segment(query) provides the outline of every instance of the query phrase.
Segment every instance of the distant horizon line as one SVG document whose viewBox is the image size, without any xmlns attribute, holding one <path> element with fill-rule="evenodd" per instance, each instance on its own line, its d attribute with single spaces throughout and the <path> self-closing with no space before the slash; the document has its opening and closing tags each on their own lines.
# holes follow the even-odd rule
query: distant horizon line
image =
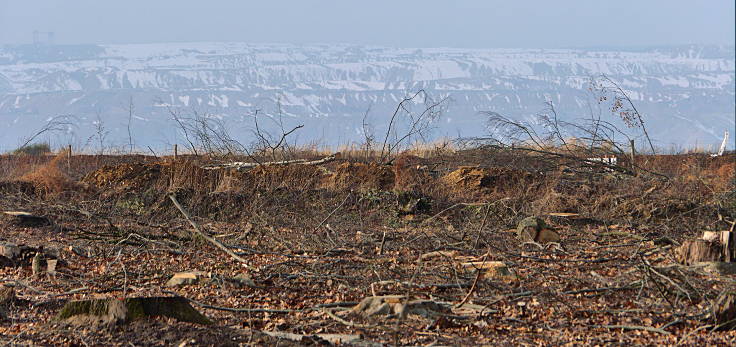
<svg viewBox="0 0 736 347">
<path fill-rule="evenodd" d="M 260 45 L 267 46 L 271 45 L 276 46 L 282 45 L 299 46 L 312 46 L 333 45 L 367 47 L 394 48 L 401 49 L 439 49 L 443 48 L 450 49 L 484 50 L 493 49 L 604 49 L 634 49 L 657 48 L 665 48 L 695 46 L 702 47 L 736 48 L 736 43 L 688 43 L 664 44 L 604 45 L 547 46 L 546 47 L 538 46 L 534 47 L 530 46 L 445 46 L 441 45 L 435 46 L 404 46 L 384 44 L 351 43 L 343 42 L 318 42 L 318 41 L 306 43 L 283 42 L 273 41 L 269 42 L 245 41 L 222 41 L 216 40 L 206 41 L 198 40 L 196 41 L 170 41 L 140 42 L 76 43 L 35 43 L 31 42 L 21 43 L 4 43 L 0 42 L 0 46 L 81 46 L 144 45 L 177 44 L 199 44 L 208 43 L 233 44 Z"/>
</svg>

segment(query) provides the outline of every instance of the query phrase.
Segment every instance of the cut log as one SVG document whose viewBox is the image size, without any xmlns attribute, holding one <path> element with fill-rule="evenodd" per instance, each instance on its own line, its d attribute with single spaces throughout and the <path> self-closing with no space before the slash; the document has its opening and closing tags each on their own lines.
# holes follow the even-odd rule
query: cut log
<svg viewBox="0 0 736 347">
<path fill-rule="evenodd" d="M 556 212 L 551 212 L 553 213 L 548 213 L 547 215 L 555 217 L 577 217 L 581 214 L 576 213 L 572 213 Z"/>
<path fill-rule="evenodd" d="M 727 230 L 723 231 L 705 231 L 701 239 L 708 241 L 717 242 L 721 245 L 723 254 L 723 261 L 730 262 L 736 260 L 736 240 L 734 240 L 734 233 L 730 231 Z"/>
<path fill-rule="evenodd" d="M 259 163 L 249 162 L 235 162 L 220 164 L 203 166 L 202 168 L 206 170 L 225 169 L 232 168 L 240 170 L 254 168 L 260 166 L 269 166 L 298 165 L 321 165 L 332 161 L 339 157 L 339 153 L 334 154 L 318 160 L 309 161 L 305 159 L 300 159 L 281 161 L 276 161 Z"/>
<path fill-rule="evenodd" d="M 517 276 L 509 270 L 508 266 L 504 262 L 498 261 L 477 261 L 475 262 L 460 263 L 462 267 L 468 270 L 477 271 L 481 272 L 482 276 L 497 279 L 508 282 L 517 280 Z"/>
<path fill-rule="evenodd" d="M 459 255 L 458 251 L 452 250 L 454 251 L 435 251 L 427 253 L 421 255 L 420 258 L 423 261 L 427 261 L 439 259 L 442 260 L 448 259 L 452 260 L 453 259 Z"/>
<path fill-rule="evenodd" d="M 36 273 L 42 273 L 41 269 L 46 267 L 49 260 L 54 259 L 58 259 L 58 251 L 50 248 L 45 249 L 41 246 L 37 247 L 33 247 L 25 245 L 18 245 L 8 243 L 4 244 L 0 244 L 0 268 L 5 267 L 33 266 L 35 258 L 36 266 Z M 59 261 L 56 265 L 62 265 L 63 262 Z M 37 254 L 40 258 L 36 258 Z"/>
<path fill-rule="evenodd" d="M 187 271 L 183 272 L 179 272 L 174 274 L 171 279 L 169 279 L 165 285 L 167 287 L 173 287 L 186 285 L 193 284 L 197 283 L 206 279 L 210 279 L 212 276 L 212 274 L 201 271 Z"/>
<path fill-rule="evenodd" d="M 193 308 L 184 297 L 144 297 L 142 298 L 112 299 L 86 300 L 82 301 L 69 301 L 54 319 L 76 325 L 107 324 L 124 324 L 137 319 L 160 316 L 169 317 L 182 321 L 208 325 L 213 322 Z"/>
</svg>

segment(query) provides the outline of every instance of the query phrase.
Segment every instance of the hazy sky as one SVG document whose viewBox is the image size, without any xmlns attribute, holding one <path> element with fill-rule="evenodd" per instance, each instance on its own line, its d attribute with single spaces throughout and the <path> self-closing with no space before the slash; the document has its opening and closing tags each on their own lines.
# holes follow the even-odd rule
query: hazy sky
<svg viewBox="0 0 736 347">
<path fill-rule="evenodd" d="M 30 43 L 34 30 L 55 32 L 56 43 L 137 43 L 183 41 L 225 41 L 302 43 L 331 42 L 421 47 L 443 46 L 458 47 L 558 47 L 581 46 L 632 46 L 698 43 L 734 44 L 734 0 L 620 0 L 608 1 L 586 0 L 390 0 L 270 0 L 266 1 L 232 0 L 0 0 L 0 43 Z"/>
</svg>

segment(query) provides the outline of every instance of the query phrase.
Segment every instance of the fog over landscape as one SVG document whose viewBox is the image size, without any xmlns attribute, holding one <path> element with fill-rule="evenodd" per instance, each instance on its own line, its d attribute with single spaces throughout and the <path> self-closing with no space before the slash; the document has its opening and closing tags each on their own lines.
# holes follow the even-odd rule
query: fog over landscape
<svg viewBox="0 0 736 347">
<path fill-rule="evenodd" d="M 677 150 L 690 147 L 718 148 L 725 130 L 734 129 L 734 72 L 733 14 L 712 3 L 693 6 L 684 1 L 635 3 L 627 1 L 598 6 L 576 1 L 532 7 L 502 3 L 460 2 L 456 6 L 418 7 L 402 2 L 388 11 L 378 11 L 386 7 L 329 2 L 304 3 L 283 1 L 273 5 L 248 5 L 219 2 L 210 7 L 162 0 L 139 11 L 141 5 L 102 4 L 89 1 L 65 3 L 42 1 L 24 5 L 0 0 L 0 50 L 0 150 L 13 150 L 55 116 L 68 116 L 71 124 L 62 131 L 49 132 L 38 139 L 60 146 L 68 144 L 90 151 L 97 150 L 91 139 L 102 124 L 106 132 L 105 147 L 125 147 L 133 136 L 135 147 L 165 150 L 184 139 L 171 114 L 211 116 L 230 129 L 231 137 L 246 144 L 253 139 L 253 114 L 280 119 L 288 126 L 305 125 L 295 136 L 294 141 L 335 147 L 360 142 L 364 137 L 364 118 L 379 135 L 400 100 L 422 89 L 434 100 L 448 100 L 428 139 L 486 136 L 489 132 L 483 112 L 495 112 L 516 120 L 533 122 L 552 103 L 562 119 L 573 122 L 599 115 L 626 129 L 590 89 L 592 80 L 605 75 L 629 93 L 658 147 Z M 288 5 L 299 11 L 279 11 L 277 5 Z M 571 21 L 565 10 L 582 12 Z M 637 5 L 637 14 L 628 14 L 623 10 Z"/>
</svg>

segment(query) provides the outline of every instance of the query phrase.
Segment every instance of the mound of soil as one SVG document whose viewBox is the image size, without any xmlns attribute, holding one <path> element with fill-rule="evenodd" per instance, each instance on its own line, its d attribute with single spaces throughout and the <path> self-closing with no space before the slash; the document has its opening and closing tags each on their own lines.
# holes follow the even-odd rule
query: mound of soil
<svg viewBox="0 0 736 347">
<path fill-rule="evenodd" d="M 525 185 L 531 184 L 534 180 L 533 175 L 525 171 L 506 168 L 494 167 L 490 168 L 472 167 L 461 167 L 444 176 L 442 180 L 450 185 L 457 190 L 480 190 L 506 193 Z"/>
<path fill-rule="evenodd" d="M 83 178 L 82 182 L 99 188 L 115 186 L 118 187 L 138 189 L 149 186 L 160 178 L 165 165 L 168 166 L 167 164 L 159 163 L 148 164 L 138 163 L 128 163 L 111 166 L 105 165 L 99 169 L 92 172 Z"/>
<path fill-rule="evenodd" d="M 371 163 L 370 164 L 360 163 L 351 163 L 347 162 L 337 166 L 331 176 L 326 179 L 326 187 L 334 189 L 383 190 L 391 190 L 394 186 L 396 177 L 394 172 L 390 166 Z"/>
<path fill-rule="evenodd" d="M 313 189 L 319 186 L 325 176 L 325 172 L 321 167 L 308 165 L 289 165 L 285 166 L 261 166 L 253 169 L 242 175 L 241 179 L 243 186 L 252 185 L 254 189 L 262 189 L 269 190 L 286 188 L 287 189 Z"/>
</svg>

